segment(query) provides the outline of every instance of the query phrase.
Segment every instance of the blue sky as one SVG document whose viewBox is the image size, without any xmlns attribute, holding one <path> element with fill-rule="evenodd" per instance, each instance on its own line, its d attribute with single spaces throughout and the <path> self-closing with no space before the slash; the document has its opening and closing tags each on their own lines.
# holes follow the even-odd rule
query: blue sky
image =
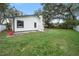
<svg viewBox="0 0 79 59">
<path fill-rule="evenodd" d="M 15 8 L 23 12 L 23 14 L 29 15 L 33 14 L 35 10 L 41 9 L 43 7 L 39 4 L 41 3 L 11 3 L 11 6 L 15 6 Z"/>
</svg>

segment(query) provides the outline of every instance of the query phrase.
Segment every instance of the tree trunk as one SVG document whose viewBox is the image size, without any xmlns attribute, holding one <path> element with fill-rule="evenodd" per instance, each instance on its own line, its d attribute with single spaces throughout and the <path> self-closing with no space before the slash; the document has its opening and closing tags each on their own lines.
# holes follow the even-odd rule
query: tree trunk
<svg viewBox="0 0 79 59">
<path fill-rule="evenodd" d="M 71 8 L 68 8 L 69 13 L 70 11 L 70 15 L 71 15 L 73 20 L 75 20 L 76 19 L 71 10 Z"/>
</svg>

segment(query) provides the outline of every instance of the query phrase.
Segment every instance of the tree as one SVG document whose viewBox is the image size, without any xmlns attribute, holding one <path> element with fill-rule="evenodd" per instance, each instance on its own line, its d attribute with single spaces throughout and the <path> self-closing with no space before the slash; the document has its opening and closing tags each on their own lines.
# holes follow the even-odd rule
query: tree
<svg viewBox="0 0 79 59">
<path fill-rule="evenodd" d="M 5 20 L 8 20 L 5 18 L 10 17 L 18 16 L 22 15 L 22 12 L 18 10 L 14 7 L 10 6 L 10 4 L 6 3 L 0 3 L 0 18 L 4 18 L 2 19 L 0 19 L 3 24 L 4 19 Z M 7 29 L 9 30 L 11 26 L 11 24 L 6 22 Z"/>
<path fill-rule="evenodd" d="M 5 13 L 8 8 L 9 8 L 9 4 L 7 3 L 0 3 L 0 17 L 5 17 Z"/>
<path fill-rule="evenodd" d="M 40 9 L 37 10 L 36 9 L 34 15 L 38 15 L 36 16 L 42 15 L 42 10 Z"/>
<path fill-rule="evenodd" d="M 63 26 L 67 28 L 71 28 L 71 29 L 77 25 L 79 24 L 79 20 L 78 22 L 76 18 L 76 13 L 78 13 L 79 11 L 79 4 L 75 3 L 77 4 L 70 3 L 72 4 L 64 4 L 65 6 L 66 11 L 64 12 L 68 14 L 65 15 L 66 19 L 65 17 L 66 22 L 63 24 L 66 26 Z"/>
<path fill-rule="evenodd" d="M 71 18 L 75 20 L 76 19 L 74 13 L 75 10 L 76 12 L 76 8 L 75 8 L 73 3 L 65 5 L 67 7 L 65 8 L 67 13 L 69 14 L 67 14 L 69 19 L 70 18 Z"/>
<path fill-rule="evenodd" d="M 18 10 L 14 7 L 11 6 L 7 11 L 8 16 L 7 14 L 8 17 L 19 16 L 23 15 L 23 13 L 22 12 Z"/>
<path fill-rule="evenodd" d="M 50 21 L 57 18 L 61 19 L 64 18 L 65 6 L 63 4 L 59 3 L 44 3 L 43 5 L 42 3 L 43 9 L 43 13 L 42 11 L 43 18 L 45 21 L 45 22 L 48 26 L 49 28 L 51 26 Z"/>
<path fill-rule="evenodd" d="M 11 14 L 15 16 L 19 16 L 23 15 L 23 13 L 15 8 L 15 7 L 11 8 L 10 9 L 10 14 Z"/>
<path fill-rule="evenodd" d="M 75 4 L 71 3 L 72 4 L 64 3 L 44 3 L 42 4 L 43 8 L 43 13 L 42 11 L 43 19 L 44 19 L 46 24 L 49 26 L 51 26 L 51 24 L 49 22 L 55 18 L 56 20 L 56 18 L 60 19 L 67 20 L 68 23 L 68 21 L 68 20 L 73 19 L 70 21 L 69 22 L 74 24 L 71 26 L 73 27 L 74 25 L 75 23 L 76 25 L 75 21 L 74 20 L 76 20 L 76 16 L 75 15 L 78 11 L 79 13 L 78 9 L 79 11 L 79 4 Z M 73 21 L 74 21 L 74 22 L 73 22 Z"/>
<path fill-rule="evenodd" d="M 9 8 L 9 4 L 7 3 L 8 4 L 4 3 L 0 3 L 0 22 L 0 24 L 2 19 L 1 18 L 5 18 L 5 13 L 8 8 Z"/>
<path fill-rule="evenodd" d="M 51 3 L 43 3 L 42 6 L 43 6 L 43 10 L 42 13 L 44 21 L 46 26 L 49 27 L 51 26 L 50 23 L 49 23 L 52 17 L 52 13 L 53 15 L 52 10 L 53 10 L 52 5 Z"/>
</svg>

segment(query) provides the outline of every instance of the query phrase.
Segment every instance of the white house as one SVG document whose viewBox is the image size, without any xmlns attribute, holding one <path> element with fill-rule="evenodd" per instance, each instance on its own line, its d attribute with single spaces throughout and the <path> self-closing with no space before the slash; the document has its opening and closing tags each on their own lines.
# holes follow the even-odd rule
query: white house
<svg viewBox="0 0 79 59">
<path fill-rule="evenodd" d="M 25 16 L 21 16 L 13 17 L 9 18 L 10 24 L 11 22 L 11 27 L 14 32 L 22 32 L 25 31 L 23 32 L 28 31 L 44 31 L 43 21 L 41 20 L 43 20 L 42 17 L 43 16 L 36 17 L 38 16 L 32 15 L 23 15 Z"/>
<path fill-rule="evenodd" d="M 0 24 L 0 32 L 5 30 L 6 28 L 6 26 L 2 24 Z"/>
</svg>

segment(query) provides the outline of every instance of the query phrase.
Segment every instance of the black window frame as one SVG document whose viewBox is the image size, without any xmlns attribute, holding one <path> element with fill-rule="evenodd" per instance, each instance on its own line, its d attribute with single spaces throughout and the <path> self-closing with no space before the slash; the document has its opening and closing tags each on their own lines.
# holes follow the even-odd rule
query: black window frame
<svg viewBox="0 0 79 59">
<path fill-rule="evenodd" d="M 37 28 L 37 24 L 38 23 L 34 22 L 34 28 Z"/>
<path fill-rule="evenodd" d="M 21 20 L 17 20 L 17 28 L 24 28 L 24 21 Z M 20 25 L 20 23 L 21 23 L 21 24 Z"/>
</svg>

